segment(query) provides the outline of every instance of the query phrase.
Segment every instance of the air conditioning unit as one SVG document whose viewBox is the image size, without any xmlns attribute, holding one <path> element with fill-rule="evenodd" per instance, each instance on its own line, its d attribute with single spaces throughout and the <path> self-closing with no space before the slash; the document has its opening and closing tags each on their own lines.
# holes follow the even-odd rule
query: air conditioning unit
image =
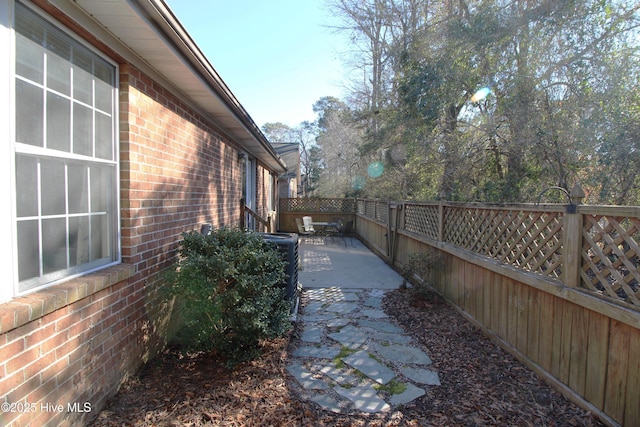
<svg viewBox="0 0 640 427">
<path fill-rule="evenodd" d="M 286 281 L 278 285 L 286 290 L 286 298 L 291 301 L 293 313 L 296 309 L 299 296 L 298 273 L 299 258 L 298 251 L 298 235 L 294 233 L 259 233 L 265 241 L 272 242 L 277 246 L 282 258 L 286 263 Z"/>
</svg>

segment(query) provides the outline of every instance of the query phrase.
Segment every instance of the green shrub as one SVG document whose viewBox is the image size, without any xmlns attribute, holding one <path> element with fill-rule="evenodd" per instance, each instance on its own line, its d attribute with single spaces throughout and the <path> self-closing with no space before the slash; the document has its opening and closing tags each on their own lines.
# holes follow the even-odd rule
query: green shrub
<svg viewBox="0 0 640 427">
<path fill-rule="evenodd" d="M 264 241 L 258 234 L 237 229 L 219 228 L 207 236 L 196 232 L 184 233 L 179 262 L 169 288 L 170 295 L 178 298 L 179 312 L 183 325 L 177 337 L 180 344 L 188 350 L 216 351 L 225 356 L 229 365 L 253 359 L 260 354 L 260 341 L 284 335 L 291 326 L 289 319 L 290 303 L 285 297 L 285 290 L 276 286 L 285 279 L 285 264 L 274 246 Z"/>
</svg>

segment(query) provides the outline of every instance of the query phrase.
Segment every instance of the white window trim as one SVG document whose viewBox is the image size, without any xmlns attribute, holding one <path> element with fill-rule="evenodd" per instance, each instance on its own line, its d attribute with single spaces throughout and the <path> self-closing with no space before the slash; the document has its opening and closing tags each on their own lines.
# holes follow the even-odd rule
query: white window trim
<svg viewBox="0 0 640 427">
<path fill-rule="evenodd" d="M 119 139 L 119 68 L 117 63 L 103 54 L 67 28 L 58 21 L 27 1 L 20 1 L 24 5 L 93 53 L 113 66 L 115 70 L 114 81 L 114 116 L 113 120 L 114 144 L 114 162 L 104 162 L 115 165 L 114 207 L 115 211 L 113 243 L 115 254 L 113 262 L 61 278 L 21 292 L 19 288 L 18 272 L 17 223 L 16 201 L 15 160 L 16 151 L 15 144 L 15 38 L 14 28 L 15 0 L 0 0 L 0 52 L 7 61 L 1 61 L 0 70 L 0 93 L 5 101 L 0 108 L 0 129 L 4 129 L 4 139 L 10 143 L 0 144 L 0 196 L 0 200 L 11 201 L 0 208 L 0 231 L 6 237 L 10 247 L 10 253 L 0 257 L 0 266 L 12 282 L 0 285 L 0 302 L 8 301 L 15 297 L 25 295 L 121 263 L 121 243 Z M 25 147 L 21 145 L 22 149 L 38 151 L 37 147 Z M 66 159 L 72 159 L 75 155 L 70 152 L 68 156 L 60 156 Z M 99 163 L 101 159 L 91 158 L 92 162 Z"/>
</svg>

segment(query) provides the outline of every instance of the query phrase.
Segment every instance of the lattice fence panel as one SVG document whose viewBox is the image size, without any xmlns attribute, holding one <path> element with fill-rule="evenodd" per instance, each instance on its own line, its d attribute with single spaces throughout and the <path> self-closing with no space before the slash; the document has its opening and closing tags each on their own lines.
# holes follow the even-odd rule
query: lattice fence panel
<svg viewBox="0 0 640 427">
<path fill-rule="evenodd" d="M 369 218 L 375 218 L 375 202 L 373 201 L 366 201 L 365 204 L 365 208 L 364 215 Z"/>
<path fill-rule="evenodd" d="M 438 238 L 439 217 L 438 210 L 438 206 L 407 204 L 404 208 L 405 221 L 404 228 L 408 231 L 426 236 L 434 239 Z"/>
<path fill-rule="evenodd" d="M 282 198 L 280 201 L 280 208 L 281 212 L 304 212 L 337 213 L 353 213 L 355 210 L 355 199 L 327 198 Z"/>
<path fill-rule="evenodd" d="M 560 278 L 562 273 L 561 269 L 562 259 L 562 214 L 555 212 L 530 212 L 519 210 L 485 209 L 462 207 L 444 207 L 444 241 L 530 272 L 536 272 L 552 278 Z"/>
<path fill-rule="evenodd" d="M 388 223 L 389 205 L 388 201 L 359 199 L 356 207 L 357 213 L 371 219 L 374 219 L 383 223 L 386 224 Z"/>
<path fill-rule="evenodd" d="M 596 215 L 584 215 L 581 281 L 582 286 L 603 296 L 618 301 L 622 301 L 635 307 L 640 307 L 640 274 L 638 270 L 640 263 L 640 248 L 638 244 L 640 240 L 640 219 L 633 217 L 623 217 Z"/>
<path fill-rule="evenodd" d="M 388 224 L 389 208 L 388 202 L 384 201 L 376 201 L 376 211 L 375 218 L 379 221 L 384 222 L 382 223 Z"/>
</svg>

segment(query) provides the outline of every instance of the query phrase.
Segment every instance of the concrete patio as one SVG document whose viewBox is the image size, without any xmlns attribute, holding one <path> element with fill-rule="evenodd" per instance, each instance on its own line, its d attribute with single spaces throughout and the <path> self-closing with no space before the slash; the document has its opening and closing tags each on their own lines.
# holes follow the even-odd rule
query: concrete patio
<svg viewBox="0 0 640 427">
<path fill-rule="evenodd" d="M 301 269 L 298 274 L 300 282 L 304 288 L 323 288 L 336 286 L 340 288 L 389 289 L 396 289 L 402 284 L 403 278 L 373 253 L 356 238 L 304 237 L 299 240 L 299 252 Z"/>
</svg>

